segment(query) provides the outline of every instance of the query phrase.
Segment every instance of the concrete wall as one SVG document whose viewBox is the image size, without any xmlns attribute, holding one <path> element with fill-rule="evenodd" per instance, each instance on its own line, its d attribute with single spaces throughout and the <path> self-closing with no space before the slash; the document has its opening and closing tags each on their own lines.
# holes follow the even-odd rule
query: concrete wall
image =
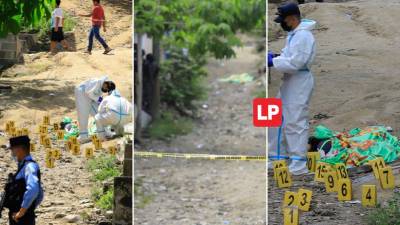
<svg viewBox="0 0 400 225">
<path fill-rule="evenodd" d="M 22 49 L 23 45 L 22 41 L 18 39 L 16 35 L 9 34 L 7 37 L 3 38 L 0 39 L 0 65 L 6 65 L 16 63 L 22 60 Z"/>
</svg>

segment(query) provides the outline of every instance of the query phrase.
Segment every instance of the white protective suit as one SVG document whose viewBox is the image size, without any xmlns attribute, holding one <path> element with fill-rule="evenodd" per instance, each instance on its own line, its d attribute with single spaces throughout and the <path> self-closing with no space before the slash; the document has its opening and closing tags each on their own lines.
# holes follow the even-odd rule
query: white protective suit
<svg viewBox="0 0 400 225">
<path fill-rule="evenodd" d="M 289 168 L 290 172 L 296 175 L 307 173 L 306 160 L 305 160 L 308 147 L 309 127 L 309 121 L 308 117 L 309 111 L 309 102 L 313 91 L 314 81 L 310 68 L 315 56 L 316 47 L 315 40 L 311 31 L 316 25 L 315 21 L 303 19 L 296 29 L 288 33 L 286 44 L 280 56 L 273 58 L 273 67 L 284 74 L 283 80 L 277 97 L 282 99 L 282 108 L 283 122 L 281 128 L 269 128 L 268 136 L 269 146 L 269 156 L 276 159 L 278 155 L 290 157 L 290 163 Z M 278 140 L 280 141 L 278 148 Z"/>
<path fill-rule="evenodd" d="M 99 138 L 105 138 L 105 132 L 104 127 L 111 126 L 115 130 L 118 135 L 123 133 L 123 126 L 128 123 L 132 121 L 132 105 L 129 101 L 119 95 L 118 91 L 113 91 L 110 95 L 105 97 L 99 105 L 98 112 L 95 116 L 97 132 L 99 133 Z"/>
<path fill-rule="evenodd" d="M 98 101 L 102 94 L 101 88 L 104 82 L 108 80 L 108 76 L 104 76 L 99 79 L 90 79 L 83 82 L 75 88 L 75 95 L 77 111 L 79 127 L 80 132 L 79 139 L 82 140 L 88 139 L 88 124 L 89 116 L 95 116 L 97 113 L 99 105 Z"/>
</svg>

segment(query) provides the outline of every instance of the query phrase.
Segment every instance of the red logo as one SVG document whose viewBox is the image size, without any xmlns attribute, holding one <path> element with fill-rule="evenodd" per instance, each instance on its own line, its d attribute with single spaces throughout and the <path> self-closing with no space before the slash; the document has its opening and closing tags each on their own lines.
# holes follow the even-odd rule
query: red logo
<svg viewBox="0 0 400 225">
<path fill-rule="evenodd" d="M 255 127 L 277 127 L 281 126 L 282 122 L 282 103 L 281 99 L 277 98 L 257 98 L 253 100 L 253 123 Z"/>
</svg>

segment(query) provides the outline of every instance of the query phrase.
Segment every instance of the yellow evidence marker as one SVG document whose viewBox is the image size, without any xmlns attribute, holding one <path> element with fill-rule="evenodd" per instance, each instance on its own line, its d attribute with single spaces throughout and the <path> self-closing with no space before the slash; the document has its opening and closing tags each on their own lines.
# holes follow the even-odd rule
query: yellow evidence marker
<svg viewBox="0 0 400 225">
<path fill-rule="evenodd" d="M 23 130 L 21 129 L 17 130 L 16 131 L 16 135 L 19 136 L 23 136 Z"/>
<path fill-rule="evenodd" d="M 47 135 L 45 134 L 40 134 L 40 144 L 43 145 L 45 144 L 45 140 L 47 137 Z"/>
<path fill-rule="evenodd" d="M 276 169 L 284 167 L 287 167 L 287 165 L 285 160 L 279 160 L 271 162 L 273 163 L 273 166 L 274 180 L 278 179 L 277 178 L 276 173 Z"/>
<path fill-rule="evenodd" d="M 80 155 L 81 154 L 80 150 L 80 146 L 75 144 L 72 146 L 72 154 L 75 155 Z"/>
<path fill-rule="evenodd" d="M 335 171 L 330 171 L 326 173 L 324 177 L 325 181 L 325 184 L 326 192 L 330 193 L 333 192 L 337 192 L 338 183 L 338 179 L 337 172 Z"/>
<path fill-rule="evenodd" d="M 117 150 L 118 149 L 114 146 L 109 146 L 111 147 L 108 147 L 109 154 L 114 155 L 116 154 Z"/>
<path fill-rule="evenodd" d="M 308 152 L 307 155 L 307 167 L 310 172 L 315 172 L 316 168 L 317 161 L 320 160 L 320 156 L 319 152 Z"/>
<path fill-rule="evenodd" d="M 352 191 L 351 180 L 349 179 L 339 179 L 338 182 L 338 200 L 341 201 L 350 201 L 352 198 Z"/>
<path fill-rule="evenodd" d="M 58 123 L 53 123 L 53 127 L 54 131 L 58 131 L 59 129 L 60 128 Z"/>
<path fill-rule="evenodd" d="M 57 160 L 59 160 L 61 157 L 61 151 L 58 149 L 53 149 L 51 152 L 52 157 Z"/>
<path fill-rule="evenodd" d="M 97 135 L 92 135 L 91 138 L 92 143 L 95 144 L 96 140 L 98 140 L 98 139 Z"/>
<path fill-rule="evenodd" d="M 70 138 L 70 139 L 72 143 L 72 144 L 77 145 L 78 143 L 77 137 L 73 136 L 71 137 Z"/>
<path fill-rule="evenodd" d="M 15 127 L 11 127 L 10 130 L 10 134 L 12 137 L 16 137 L 17 135 L 17 129 Z"/>
<path fill-rule="evenodd" d="M 299 213 L 298 208 L 294 207 L 287 207 L 283 209 L 284 219 L 284 225 L 298 225 L 299 223 Z"/>
<path fill-rule="evenodd" d="M 30 152 L 35 152 L 36 148 L 35 149 L 35 144 L 34 143 L 30 143 Z"/>
<path fill-rule="evenodd" d="M 286 188 L 291 186 L 292 184 L 291 176 L 287 167 L 276 168 L 276 175 L 277 183 L 279 188 Z"/>
<path fill-rule="evenodd" d="M 374 175 L 376 179 L 379 179 L 379 170 L 384 168 L 386 166 L 384 161 L 382 157 L 379 157 L 375 159 L 368 162 L 368 164 L 372 167 Z"/>
<path fill-rule="evenodd" d="M 46 167 L 49 168 L 54 168 L 54 163 L 55 159 L 51 157 L 46 157 Z"/>
<path fill-rule="evenodd" d="M 93 148 L 86 148 L 85 151 L 85 157 L 88 159 L 93 158 L 94 151 Z"/>
<path fill-rule="evenodd" d="M 314 181 L 320 182 L 324 182 L 324 174 L 326 174 L 327 173 L 329 168 L 330 168 L 330 165 L 326 163 L 322 162 L 318 162 L 316 165 L 316 167 Z"/>
<path fill-rule="evenodd" d="M 49 148 L 51 148 L 51 141 L 49 137 L 46 137 L 44 140 L 44 147 Z"/>
<path fill-rule="evenodd" d="M 73 144 L 71 140 L 69 140 L 66 142 L 66 146 L 65 146 L 68 151 L 72 151 Z"/>
<path fill-rule="evenodd" d="M 362 206 L 367 207 L 375 207 L 377 202 L 377 196 L 376 185 L 362 185 Z"/>
<path fill-rule="evenodd" d="M 290 191 L 286 191 L 284 197 L 283 205 L 284 209 L 286 207 L 297 206 L 298 193 Z"/>
<path fill-rule="evenodd" d="M 383 190 L 384 189 L 393 189 L 395 186 L 394 177 L 392 169 L 390 166 L 386 166 L 385 168 L 379 170 L 379 176 L 380 184 Z"/>
<path fill-rule="evenodd" d="M 57 130 L 57 139 L 59 140 L 63 140 L 64 138 L 64 131 L 62 130 Z"/>
<path fill-rule="evenodd" d="M 47 115 L 43 117 L 43 125 L 50 125 L 50 117 Z"/>
<path fill-rule="evenodd" d="M 29 136 L 29 130 L 27 128 L 23 128 L 22 131 L 23 136 L 24 135 Z"/>
<path fill-rule="evenodd" d="M 6 124 L 5 130 L 7 134 L 8 133 L 9 135 L 11 127 L 10 122 L 9 120 Z"/>
<path fill-rule="evenodd" d="M 95 146 L 95 148 L 96 150 L 100 150 L 102 148 L 102 144 L 100 140 L 98 139 L 96 139 L 94 144 Z"/>
<path fill-rule="evenodd" d="M 300 188 L 298 191 L 298 208 L 303 211 L 309 211 L 310 209 L 311 202 L 312 196 L 312 191 L 310 190 Z"/>
<path fill-rule="evenodd" d="M 47 134 L 48 130 L 46 125 L 39 125 L 39 133 L 42 134 Z"/>
<path fill-rule="evenodd" d="M 346 167 L 344 163 L 337 163 L 339 164 L 335 164 L 335 167 L 338 173 L 338 179 L 345 179 L 349 178 L 348 172 Z"/>
</svg>

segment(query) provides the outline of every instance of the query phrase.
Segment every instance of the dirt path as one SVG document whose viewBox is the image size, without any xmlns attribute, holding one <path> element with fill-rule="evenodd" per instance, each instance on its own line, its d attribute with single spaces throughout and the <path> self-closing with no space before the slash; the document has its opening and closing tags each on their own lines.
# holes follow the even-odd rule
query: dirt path
<svg viewBox="0 0 400 225">
<path fill-rule="evenodd" d="M 75 85 L 89 78 L 107 75 L 114 81 L 124 97 L 131 99 L 132 60 L 131 41 L 131 10 L 130 1 L 103 1 L 109 25 L 109 31 L 104 35 L 115 50 L 111 55 L 102 55 L 102 49 L 97 45 L 91 56 L 82 53 L 86 45 L 86 36 L 90 23 L 90 19 L 77 17 L 78 23 L 75 30 L 78 52 L 61 52 L 54 56 L 44 53 L 26 54 L 24 64 L 16 65 L 0 74 L 0 84 L 11 85 L 13 89 L 11 93 L 0 93 L 0 125 L 0 131 L 4 130 L 5 122 L 9 120 L 15 120 L 17 127 L 25 127 L 30 130 L 32 138 L 37 142 L 37 127 L 41 122 L 44 115 L 50 115 L 52 122 L 59 122 L 65 115 L 76 119 L 74 92 Z M 44 201 L 38 210 L 37 224 L 66 224 L 64 215 L 79 215 L 80 219 L 70 224 L 91 224 L 103 218 L 99 210 L 93 204 L 91 197 L 92 182 L 86 168 L 86 160 L 83 155 L 78 157 L 72 155 L 63 149 L 62 159 L 56 163 L 56 167 L 52 169 L 45 168 L 44 153 L 42 148 L 32 154 L 41 167 L 43 183 L 45 190 L 45 197 Z M 6 174 L 15 170 L 16 165 L 11 159 L 8 151 L 1 149 L 0 156 L 1 186 L 5 182 Z M 63 7 L 69 14 L 82 13 L 91 8 L 91 1 L 72 0 L 63 2 Z M 119 139 L 102 143 L 105 147 L 117 144 Z M 3 145 L 8 142 L 6 136 L 0 136 L 0 144 Z M 4 220 L 0 219 L 0 224 L 7 224 Z M 6 218 L 6 211 L 2 214 Z"/>
<path fill-rule="evenodd" d="M 312 71 L 315 77 L 315 88 L 311 104 L 311 118 L 320 113 L 328 115 L 328 119 L 312 119 L 312 125 L 323 124 L 335 130 L 341 131 L 347 129 L 372 125 L 384 125 L 393 127 L 395 135 L 399 136 L 400 118 L 398 87 L 399 83 L 398 60 L 399 54 L 397 50 L 400 46 L 397 40 L 399 31 L 391 28 L 396 23 L 397 8 L 399 7 L 400 1 L 391 0 L 382 2 L 382 1 L 366 0 L 362 1 L 332 1 L 322 4 L 312 3 L 303 5 L 302 10 L 307 18 L 316 20 L 320 27 L 314 32 L 317 42 L 317 56 Z M 339 203 L 334 194 L 326 194 L 322 184 L 318 184 L 308 181 L 295 181 L 292 190 L 296 190 L 302 186 L 314 190 L 312 211 L 301 215 L 301 224 L 365 224 L 361 217 L 369 211 L 358 204 Z M 283 196 L 284 190 L 278 190 L 270 178 L 269 189 L 269 224 L 282 224 L 281 203 Z M 274 96 L 277 92 L 280 82 L 281 75 L 272 69 L 272 83 L 269 87 L 269 95 Z M 277 52 L 282 48 L 284 43 L 284 39 L 278 39 L 269 43 L 270 49 Z M 378 198 L 381 203 L 392 194 L 384 192 L 378 192 Z M 360 187 L 353 187 L 355 195 L 360 192 Z M 274 10 L 274 6 L 270 4 L 270 16 Z M 276 26 L 273 31 L 277 32 Z"/>
<path fill-rule="evenodd" d="M 264 162 L 228 161 L 212 161 L 169 159 L 135 159 L 135 178 L 141 180 L 143 188 L 146 194 L 152 197 L 151 201 L 139 209 L 139 202 L 135 201 L 135 223 L 144 225 L 167 224 L 183 225 L 194 224 L 241 224 L 246 225 L 265 224 L 265 166 Z M 263 84 L 260 77 L 248 84 L 238 84 L 220 83 L 218 79 L 233 74 L 238 74 L 247 72 L 256 76 L 258 63 L 263 62 L 263 56 L 254 53 L 254 41 L 248 40 L 243 48 L 237 49 L 237 58 L 225 62 L 210 60 L 208 67 L 208 99 L 203 103 L 209 107 L 200 111 L 200 120 L 195 122 L 195 127 L 192 133 L 178 137 L 169 143 L 149 140 L 146 145 L 140 148 L 155 151 L 224 154 L 235 154 L 264 155 L 265 137 L 265 129 L 257 129 L 252 126 L 252 115 L 251 102 L 254 96 L 254 91 L 262 89 Z"/>
</svg>

